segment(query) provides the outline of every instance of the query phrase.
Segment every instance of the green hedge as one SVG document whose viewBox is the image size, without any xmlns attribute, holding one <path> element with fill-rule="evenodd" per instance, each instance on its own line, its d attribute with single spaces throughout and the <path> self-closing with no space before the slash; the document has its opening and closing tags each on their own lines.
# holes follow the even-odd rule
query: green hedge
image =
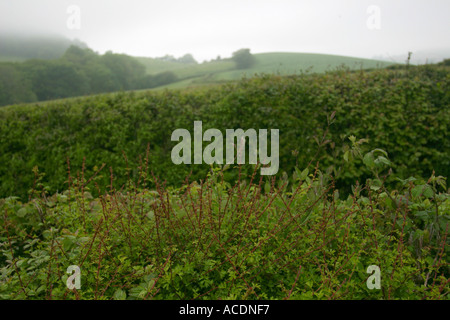
<svg viewBox="0 0 450 320">
<path fill-rule="evenodd" d="M 97 175 L 97 183 L 108 186 L 110 182 L 110 167 L 114 168 L 113 175 L 118 185 L 126 181 L 128 174 L 136 177 L 140 160 L 144 167 L 148 144 L 150 148 L 148 168 L 157 176 L 178 187 L 192 169 L 191 179 L 202 177 L 208 169 L 207 165 L 174 165 L 169 155 L 176 142 L 171 141 L 171 132 L 178 128 L 187 128 L 192 134 L 194 120 L 203 120 L 203 129 L 218 128 L 224 133 L 227 128 L 280 129 L 280 176 L 284 170 L 290 174 L 295 166 L 302 168 L 319 160 L 324 169 L 331 166 L 336 173 L 342 169 L 337 179 L 337 186 L 345 189 L 368 174 L 357 162 L 347 163 L 343 158 L 350 136 L 368 139 L 367 150 L 381 148 L 389 152 L 389 158 L 394 164 L 393 168 L 400 177 L 407 178 L 411 175 L 429 176 L 434 169 L 438 175 L 450 176 L 450 142 L 448 128 L 450 122 L 449 69 L 444 66 L 423 66 L 400 70 L 380 70 L 351 72 L 344 69 L 319 75 L 313 74 L 286 77 L 262 75 L 212 88 L 186 91 L 142 92 L 125 92 L 55 101 L 39 104 L 9 106 L 0 109 L 0 197 L 14 195 L 26 197 L 34 182 L 33 166 L 46 174 L 42 180 L 51 193 L 67 189 L 68 172 L 67 157 L 74 177 L 81 170 L 85 159 L 84 173 L 86 180 L 105 162 L 105 168 Z M 325 135 L 327 143 L 319 150 L 315 137 L 321 139 Z M 238 170 L 230 170 L 227 179 L 237 178 Z M 334 121 L 327 130 L 327 119 L 335 111 Z M 128 158 L 128 171 L 124 155 Z"/>
</svg>

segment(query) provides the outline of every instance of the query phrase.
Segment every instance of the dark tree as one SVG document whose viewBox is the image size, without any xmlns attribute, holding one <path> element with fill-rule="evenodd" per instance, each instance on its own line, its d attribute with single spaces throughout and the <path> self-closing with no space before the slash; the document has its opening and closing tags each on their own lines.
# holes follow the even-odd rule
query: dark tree
<svg viewBox="0 0 450 320">
<path fill-rule="evenodd" d="M 448 66 L 450 66 L 450 59 L 445 59 L 441 62 L 437 64 L 439 65 Z"/>
<path fill-rule="evenodd" d="M 196 64 L 198 63 L 191 54 L 185 54 L 184 56 L 179 58 L 177 61 L 181 63 L 190 64 Z"/>
<path fill-rule="evenodd" d="M 108 52 L 101 57 L 104 64 L 108 69 L 110 69 L 114 77 L 114 81 L 117 81 L 120 85 L 120 90 L 129 90 L 135 88 L 140 79 L 145 76 L 145 68 L 142 64 L 132 57 L 122 54 L 116 54 Z"/>
<path fill-rule="evenodd" d="M 232 59 L 235 63 L 237 68 L 240 69 L 244 69 L 249 68 L 255 63 L 255 59 L 253 55 L 250 53 L 250 49 L 240 49 L 232 54 Z"/>
<path fill-rule="evenodd" d="M 18 103 L 25 102 L 32 102 L 37 100 L 36 96 L 33 92 L 31 86 L 31 82 L 22 75 L 16 64 L 8 63 L 0 63 L 0 106 L 5 105 Z"/>
</svg>

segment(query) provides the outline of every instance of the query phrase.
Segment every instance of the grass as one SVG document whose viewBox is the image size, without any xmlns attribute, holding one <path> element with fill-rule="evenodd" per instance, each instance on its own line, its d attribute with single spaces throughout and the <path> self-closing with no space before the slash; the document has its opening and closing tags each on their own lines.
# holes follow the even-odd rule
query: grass
<svg viewBox="0 0 450 320">
<path fill-rule="evenodd" d="M 136 59 L 145 66 L 148 74 L 157 74 L 163 72 L 169 71 L 173 72 L 181 79 L 197 77 L 205 75 L 209 73 L 214 73 L 228 71 L 234 69 L 234 63 L 228 60 L 207 62 L 199 64 L 185 64 L 177 62 L 167 61 L 163 61 L 158 59 L 142 57 L 137 57 Z"/>
<path fill-rule="evenodd" d="M 340 66 L 344 65 L 353 70 L 356 69 L 381 68 L 390 65 L 392 63 L 381 61 L 332 55 L 320 54 L 298 53 L 264 53 L 255 55 L 256 61 L 255 65 L 251 68 L 246 70 L 236 70 L 220 74 L 219 79 L 237 79 L 244 73 L 252 75 L 256 73 L 276 73 L 282 75 L 297 74 L 303 71 L 309 70 L 313 72 L 321 73 L 335 69 Z"/>
<path fill-rule="evenodd" d="M 185 65 L 174 62 L 166 62 L 149 58 L 139 58 L 141 62 L 145 64 L 148 73 L 152 74 L 167 71 L 173 71 L 181 81 L 159 87 L 157 89 L 176 89 L 213 83 L 223 81 L 237 80 L 245 76 L 250 76 L 263 73 L 285 75 L 298 74 L 305 71 L 320 73 L 333 70 L 344 65 L 352 70 L 359 69 L 369 69 L 386 67 L 393 64 L 389 62 L 375 60 L 324 54 L 304 53 L 267 53 L 255 54 L 256 62 L 251 68 L 240 70 L 236 70 L 233 62 L 229 60 L 213 61 L 195 65 Z"/>
</svg>

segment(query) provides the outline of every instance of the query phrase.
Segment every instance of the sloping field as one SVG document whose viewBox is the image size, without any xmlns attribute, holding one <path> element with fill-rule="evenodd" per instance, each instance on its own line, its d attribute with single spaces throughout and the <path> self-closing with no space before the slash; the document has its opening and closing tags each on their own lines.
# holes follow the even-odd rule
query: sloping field
<svg viewBox="0 0 450 320">
<path fill-rule="evenodd" d="M 240 70 L 236 70 L 232 61 L 228 60 L 216 61 L 195 65 L 185 65 L 173 62 L 166 62 L 148 58 L 141 58 L 141 62 L 145 63 L 147 68 L 147 72 L 152 73 L 167 71 L 173 71 L 181 81 L 158 88 L 171 88 L 171 89 L 202 85 L 225 80 L 237 80 L 245 76 L 249 77 L 260 73 L 285 75 L 298 74 L 304 72 L 322 73 L 326 71 L 330 71 L 344 66 L 352 70 L 359 69 L 365 69 L 382 68 L 391 65 L 392 63 L 384 61 L 332 55 L 307 53 L 262 53 L 260 54 L 255 54 L 256 62 L 251 68 Z"/>
</svg>

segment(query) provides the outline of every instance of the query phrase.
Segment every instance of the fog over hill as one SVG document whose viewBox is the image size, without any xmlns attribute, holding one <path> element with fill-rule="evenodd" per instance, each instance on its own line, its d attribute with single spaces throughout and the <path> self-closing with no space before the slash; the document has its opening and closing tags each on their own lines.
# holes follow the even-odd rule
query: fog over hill
<svg viewBox="0 0 450 320">
<path fill-rule="evenodd" d="M 413 64 L 422 64 L 437 63 L 449 58 L 450 58 L 450 47 L 448 48 L 441 48 L 425 50 L 412 51 L 411 60 L 410 62 Z M 408 52 L 404 52 L 406 53 L 401 55 L 396 54 L 392 55 L 388 54 L 388 53 L 380 55 L 374 55 L 372 58 L 376 60 L 383 60 L 391 62 L 402 63 L 406 61 L 408 56 Z"/>
<path fill-rule="evenodd" d="M 73 45 L 83 48 L 88 48 L 87 44 L 76 39 L 72 40 L 64 36 L 57 34 L 45 33 L 35 34 L 31 33 L 4 32 L 0 32 L 0 61 L 21 61 L 29 59 L 43 59 L 47 60 L 60 58 L 68 48 Z"/>
<path fill-rule="evenodd" d="M 331 0 L 309 1 L 287 0 L 278 1 L 268 0 L 249 1 L 233 0 L 226 1 L 210 0 L 183 1 L 179 0 L 155 1 L 130 0 L 98 1 L 79 0 L 74 1 L 48 0 L 16 0 L 12 1 L 0 1 L 0 30 L 27 33 L 59 33 L 71 39 L 80 39 L 96 52 L 103 53 L 110 51 L 141 57 L 161 57 L 167 54 L 179 57 L 190 52 L 197 61 L 211 60 L 218 56 L 227 57 L 240 48 L 250 48 L 252 53 L 285 52 L 317 53 L 366 58 L 382 56 L 387 60 L 396 59 L 404 61 L 409 51 L 415 53 L 412 58 L 424 62 L 428 59 L 437 59 L 434 53 L 421 58 L 418 52 L 450 47 L 448 39 L 450 1 L 446 0 L 377 0 Z"/>
</svg>

